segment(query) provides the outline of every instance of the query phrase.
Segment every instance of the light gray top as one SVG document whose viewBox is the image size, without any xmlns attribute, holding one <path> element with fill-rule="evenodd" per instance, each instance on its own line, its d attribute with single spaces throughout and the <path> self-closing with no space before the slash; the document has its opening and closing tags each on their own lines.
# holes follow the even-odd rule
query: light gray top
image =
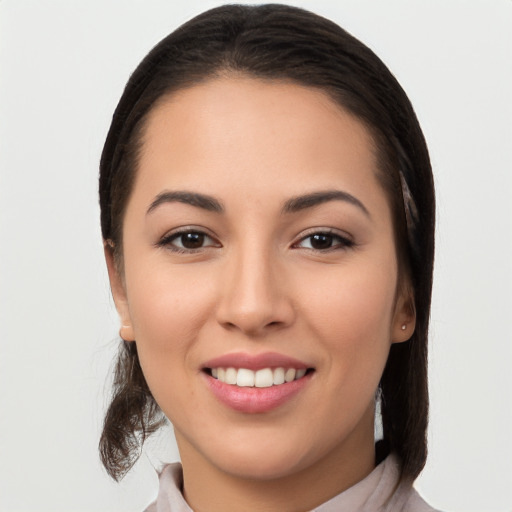
<svg viewBox="0 0 512 512">
<path fill-rule="evenodd" d="M 399 482 L 399 465 L 394 455 L 390 455 L 380 464 L 363 480 L 311 511 L 312 512 L 437 512 L 424 501 L 413 487 L 411 482 Z M 160 483 L 157 500 L 148 507 L 145 512 L 193 512 L 184 499 L 181 490 L 183 482 L 181 464 L 175 463 L 165 466 L 159 478 Z"/>
</svg>

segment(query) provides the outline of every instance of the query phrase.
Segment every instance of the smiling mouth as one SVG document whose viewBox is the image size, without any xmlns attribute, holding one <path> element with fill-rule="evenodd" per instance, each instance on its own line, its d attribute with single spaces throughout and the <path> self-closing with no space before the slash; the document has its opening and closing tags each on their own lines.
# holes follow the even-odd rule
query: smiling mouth
<svg viewBox="0 0 512 512">
<path fill-rule="evenodd" d="M 211 377 L 223 383 L 239 387 L 268 388 L 273 386 L 277 386 L 301 379 L 315 370 L 312 368 L 286 368 L 282 367 L 272 368 L 264 368 L 257 370 L 253 370 L 245 368 L 223 367 L 217 367 L 213 368 L 205 368 L 204 371 Z"/>
</svg>

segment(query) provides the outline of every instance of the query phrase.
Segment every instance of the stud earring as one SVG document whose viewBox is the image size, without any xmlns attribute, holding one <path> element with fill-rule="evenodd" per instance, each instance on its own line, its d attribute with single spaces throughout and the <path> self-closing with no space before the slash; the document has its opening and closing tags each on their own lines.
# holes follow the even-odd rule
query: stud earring
<svg viewBox="0 0 512 512">
<path fill-rule="evenodd" d="M 406 324 L 403 324 L 401 327 L 402 330 L 406 330 L 407 327 Z"/>
</svg>

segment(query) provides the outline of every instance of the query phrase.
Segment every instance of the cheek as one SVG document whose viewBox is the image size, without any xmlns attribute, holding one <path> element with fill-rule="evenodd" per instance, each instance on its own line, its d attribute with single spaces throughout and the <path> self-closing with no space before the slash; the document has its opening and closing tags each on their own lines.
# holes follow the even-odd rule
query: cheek
<svg viewBox="0 0 512 512">
<path fill-rule="evenodd" d="M 152 265 L 146 268 L 140 264 L 131 266 L 136 270 L 126 276 L 130 313 L 141 364 L 150 388 L 156 390 L 166 383 L 171 384 L 189 366 L 188 362 L 193 359 L 194 351 L 192 340 L 196 339 L 198 333 L 208 320 L 210 312 L 215 303 L 211 281 L 204 278 L 198 269 L 192 272 L 186 269 L 170 272 L 168 265 L 163 267 Z"/>
<path fill-rule="evenodd" d="M 324 276 L 317 274 L 315 280 L 304 284 L 309 291 L 302 302 L 305 316 L 314 330 L 315 337 L 321 340 L 330 356 L 330 364 L 335 370 L 340 379 L 347 383 L 357 381 L 361 386 L 376 387 L 384 367 L 390 349 L 396 284 L 396 266 L 392 258 L 384 271 L 379 266 L 363 265 L 359 267 L 351 266 L 349 272 L 341 268 L 336 272 L 331 271 Z"/>
<path fill-rule="evenodd" d="M 342 339 L 347 337 L 356 336 L 363 339 L 389 338 L 392 316 L 394 308 L 396 281 L 396 265 L 392 259 L 389 264 L 382 266 L 361 265 L 332 270 L 328 269 L 323 275 L 318 273 L 311 275 L 309 282 L 304 282 L 302 294 L 304 307 L 310 310 L 312 316 L 318 320 L 314 323 L 334 331 L 339 330 L 336 336 Z"/>
<path fill-rule="evenodd" d="M 197 328 L 206 305 L 212 302 L 212 288 L 197 267 L 193 270 L 181 266 L 176 269 L 165 263 L 157 265 L 145 265 L 141 263 L 132 266 L 135 270 L 127 276 L 127 290 L 129 302 L 130 314 L 137 336 L 136 340 L 144 343 L 151 342 L 157 348 L 160 343 L 172 339 L 179 340 L 182 334 Z"/>
</svg>

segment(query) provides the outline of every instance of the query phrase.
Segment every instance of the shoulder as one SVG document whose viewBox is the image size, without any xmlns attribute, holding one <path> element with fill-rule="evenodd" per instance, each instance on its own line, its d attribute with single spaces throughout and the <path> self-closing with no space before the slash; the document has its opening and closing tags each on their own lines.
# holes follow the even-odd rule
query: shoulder
<svg viewBox="0 0 512 512">
<path fill-rule="evenodd" d="M 439 510 L 435 509 L 428 504 L 412 486 L 411 486 L 408 493 L 407 499 L 405 503 L 403 508 L 403 512 L 440 512 Z"/>
<path fill-rule="evenodd" d="M 382 512 L 441 512 L 434 508 L 427 503 L 414 487 L 414 481 L 410 479 L 400 479 L 400 462 L 398 458 L 395 454 L 390 454 L 383 463 L 384 468 L 382 480 L 383 487 L 392 490 L 390 495 L 386 502 L 386 506 L 382 507 Z"/>
<path fill-rule="evenodd" d="M 182 468 L 180 463 L 173 463 L 165 466 L 159 476 L 159 490 L 157 499 L 146 508 L 143 512 L 172 512 L 192 512 L 186 503 L 181 492 L 183 479 L 182 474 Z"/>
</svg>

